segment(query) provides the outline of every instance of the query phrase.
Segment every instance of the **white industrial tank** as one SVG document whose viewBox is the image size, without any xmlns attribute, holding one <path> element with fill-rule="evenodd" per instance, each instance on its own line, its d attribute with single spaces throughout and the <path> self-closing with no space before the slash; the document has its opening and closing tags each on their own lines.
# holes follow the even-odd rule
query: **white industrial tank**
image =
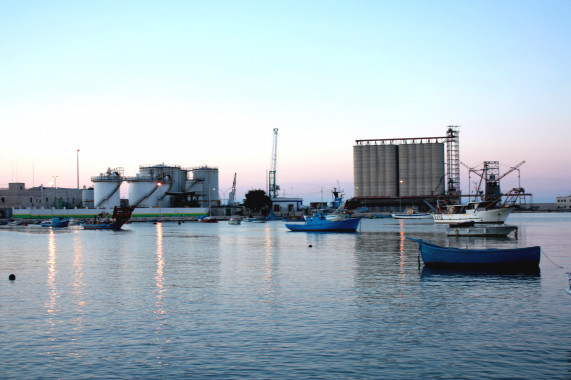
<svg viewBox="0 0 571 380">
<path fill-rule="evenodd" d="M 98 176 L 92 177 L 91 179 L 94 184 L 94 207 L 101 209 L 111 209 L 116 206 L 120 206 L 120 187 L 123 181 L 123 168 L 116 168 L 112 169 L 110 168 L 104 173 L 102 173 Z"/>
<path fill-rule="evenodd" d="M 94 208 L 94 190 L 92 189 L 84 189 L 82 192 L 82 206 L 86 208 Z"/>
</svg>

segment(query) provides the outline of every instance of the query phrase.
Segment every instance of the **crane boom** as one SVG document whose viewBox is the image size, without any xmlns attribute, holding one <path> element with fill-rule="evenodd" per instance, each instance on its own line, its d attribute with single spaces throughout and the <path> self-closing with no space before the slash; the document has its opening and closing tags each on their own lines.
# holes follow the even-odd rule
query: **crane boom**
<svg viewBox="0 0 571 380">
<path fill-rule="evenodd" d="M 499 177 L 500 180 L 502 178 L 509 174 L 515 170 L 516 170 L 526 162 L 525 160 L 523 161 L 522 161 L 513 167 L 512 166 L 509 170 Z"/>
</svg>

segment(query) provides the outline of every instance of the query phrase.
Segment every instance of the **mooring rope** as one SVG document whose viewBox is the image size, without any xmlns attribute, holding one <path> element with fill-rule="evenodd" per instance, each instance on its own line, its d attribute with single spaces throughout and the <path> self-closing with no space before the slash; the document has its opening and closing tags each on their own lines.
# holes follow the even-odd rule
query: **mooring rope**
<svg viewBox="0 0 571 380">
<path fill-rule="evenodd" d="M 545 250 L 541 249 L 541 253 L 553 264 L 559 268 L 562 269 L 565 267 L 561 266 L 553 261 L 544 251 Z"/>
</svg>

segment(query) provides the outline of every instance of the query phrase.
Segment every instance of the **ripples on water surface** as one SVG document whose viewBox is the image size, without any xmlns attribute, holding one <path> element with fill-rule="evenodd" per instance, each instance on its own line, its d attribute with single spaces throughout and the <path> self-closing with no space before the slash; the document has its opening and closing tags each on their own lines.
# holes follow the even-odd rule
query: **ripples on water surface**
<svg viewBox="0 0 571 380">
<path fill-rule="evenodd" d="M 320 378 L 571 378 L 571 297 L 565 293 L 566 271 L 571 271 L 571 215 L 515 214 L 508 221 L 519 226 L 519 239 L 447 238 L 445 228 L 421 221 L 363 220 L 360 234 L 288 232 L 282 222 L 237 225 L 188 223 L 130 224 L 121 231 L 85 231 L 75 227 L 54 231 L 34 226 L 0 229 L 0 296 L 1 378 Z M 542 256 L 541 272 L 528 274 L 433 272 L 418 266 L 418 245 L 405 239 L 405 235 L 447 245 L 479 247 L 541 245 L 543 250 L 561 269 Z M 10 273 L 16 274 L 16 281 L 7 281 Z"/>
</svg>

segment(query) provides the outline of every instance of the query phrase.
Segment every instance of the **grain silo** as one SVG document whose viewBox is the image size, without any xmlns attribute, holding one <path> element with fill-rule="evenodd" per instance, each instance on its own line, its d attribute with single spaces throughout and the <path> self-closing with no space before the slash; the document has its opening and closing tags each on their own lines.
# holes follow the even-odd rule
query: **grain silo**
<svg viewBox="0 0 571 380">
<path fill-rule="evenodd" d="M 459 161 L 458 144 L 458 127 L 449 127 L 448 136 L 439 137 L 357 140 L 353 148 L 354 188 L 355 197 L 365 200 L 367 206 L 374 205 L 379 205 L 392 209 L 407 205 L 426 207 L 425 200 L 442 196 L 446 194 L 446 176 L 456 171 L 450 169 L 458 165 Z M 446 153 L 444 144 L 447 144 Z M 447 172 L 444 167 L 449 167 Z"/>
<path fill-rule="evenodd" d="M 107 172 L 102 173 L 98 176 L 91 177 L 91 180 L 94 184 L 94 207 L 101 209 L 111 209 L 116 206 L 120 206 L 120 187 L 124 179 L 123 176 L 123 168 L 113 168 L 115 169 L 108 168 Z"/>
<path fill-rule="evenodd" d="M 398 154 L 399 192 L 399 196 L 432 196 L 444 194 L 444 143 L 420 143 L 402 144 L 398 145 Z"/>
<path fill-rule="evenodd" d="M 363 158 L 364 145 L 356 145 L 353 149 L 354 171 L 354 193 L 356 197 L 362 197 L 364 193 L 363 170 Z"/>
<path fill-rule="evenodd" d="M 393 197 L 398 195 L 398 172 L 397 161 L 398 163 L 397 149 L 397 145 L 389 145 L 383 144 L 377 146 L 377 163 L 376 163 L 378 174 L 376 194 L 383 194 L 388 197 Z"/>
</svg>

